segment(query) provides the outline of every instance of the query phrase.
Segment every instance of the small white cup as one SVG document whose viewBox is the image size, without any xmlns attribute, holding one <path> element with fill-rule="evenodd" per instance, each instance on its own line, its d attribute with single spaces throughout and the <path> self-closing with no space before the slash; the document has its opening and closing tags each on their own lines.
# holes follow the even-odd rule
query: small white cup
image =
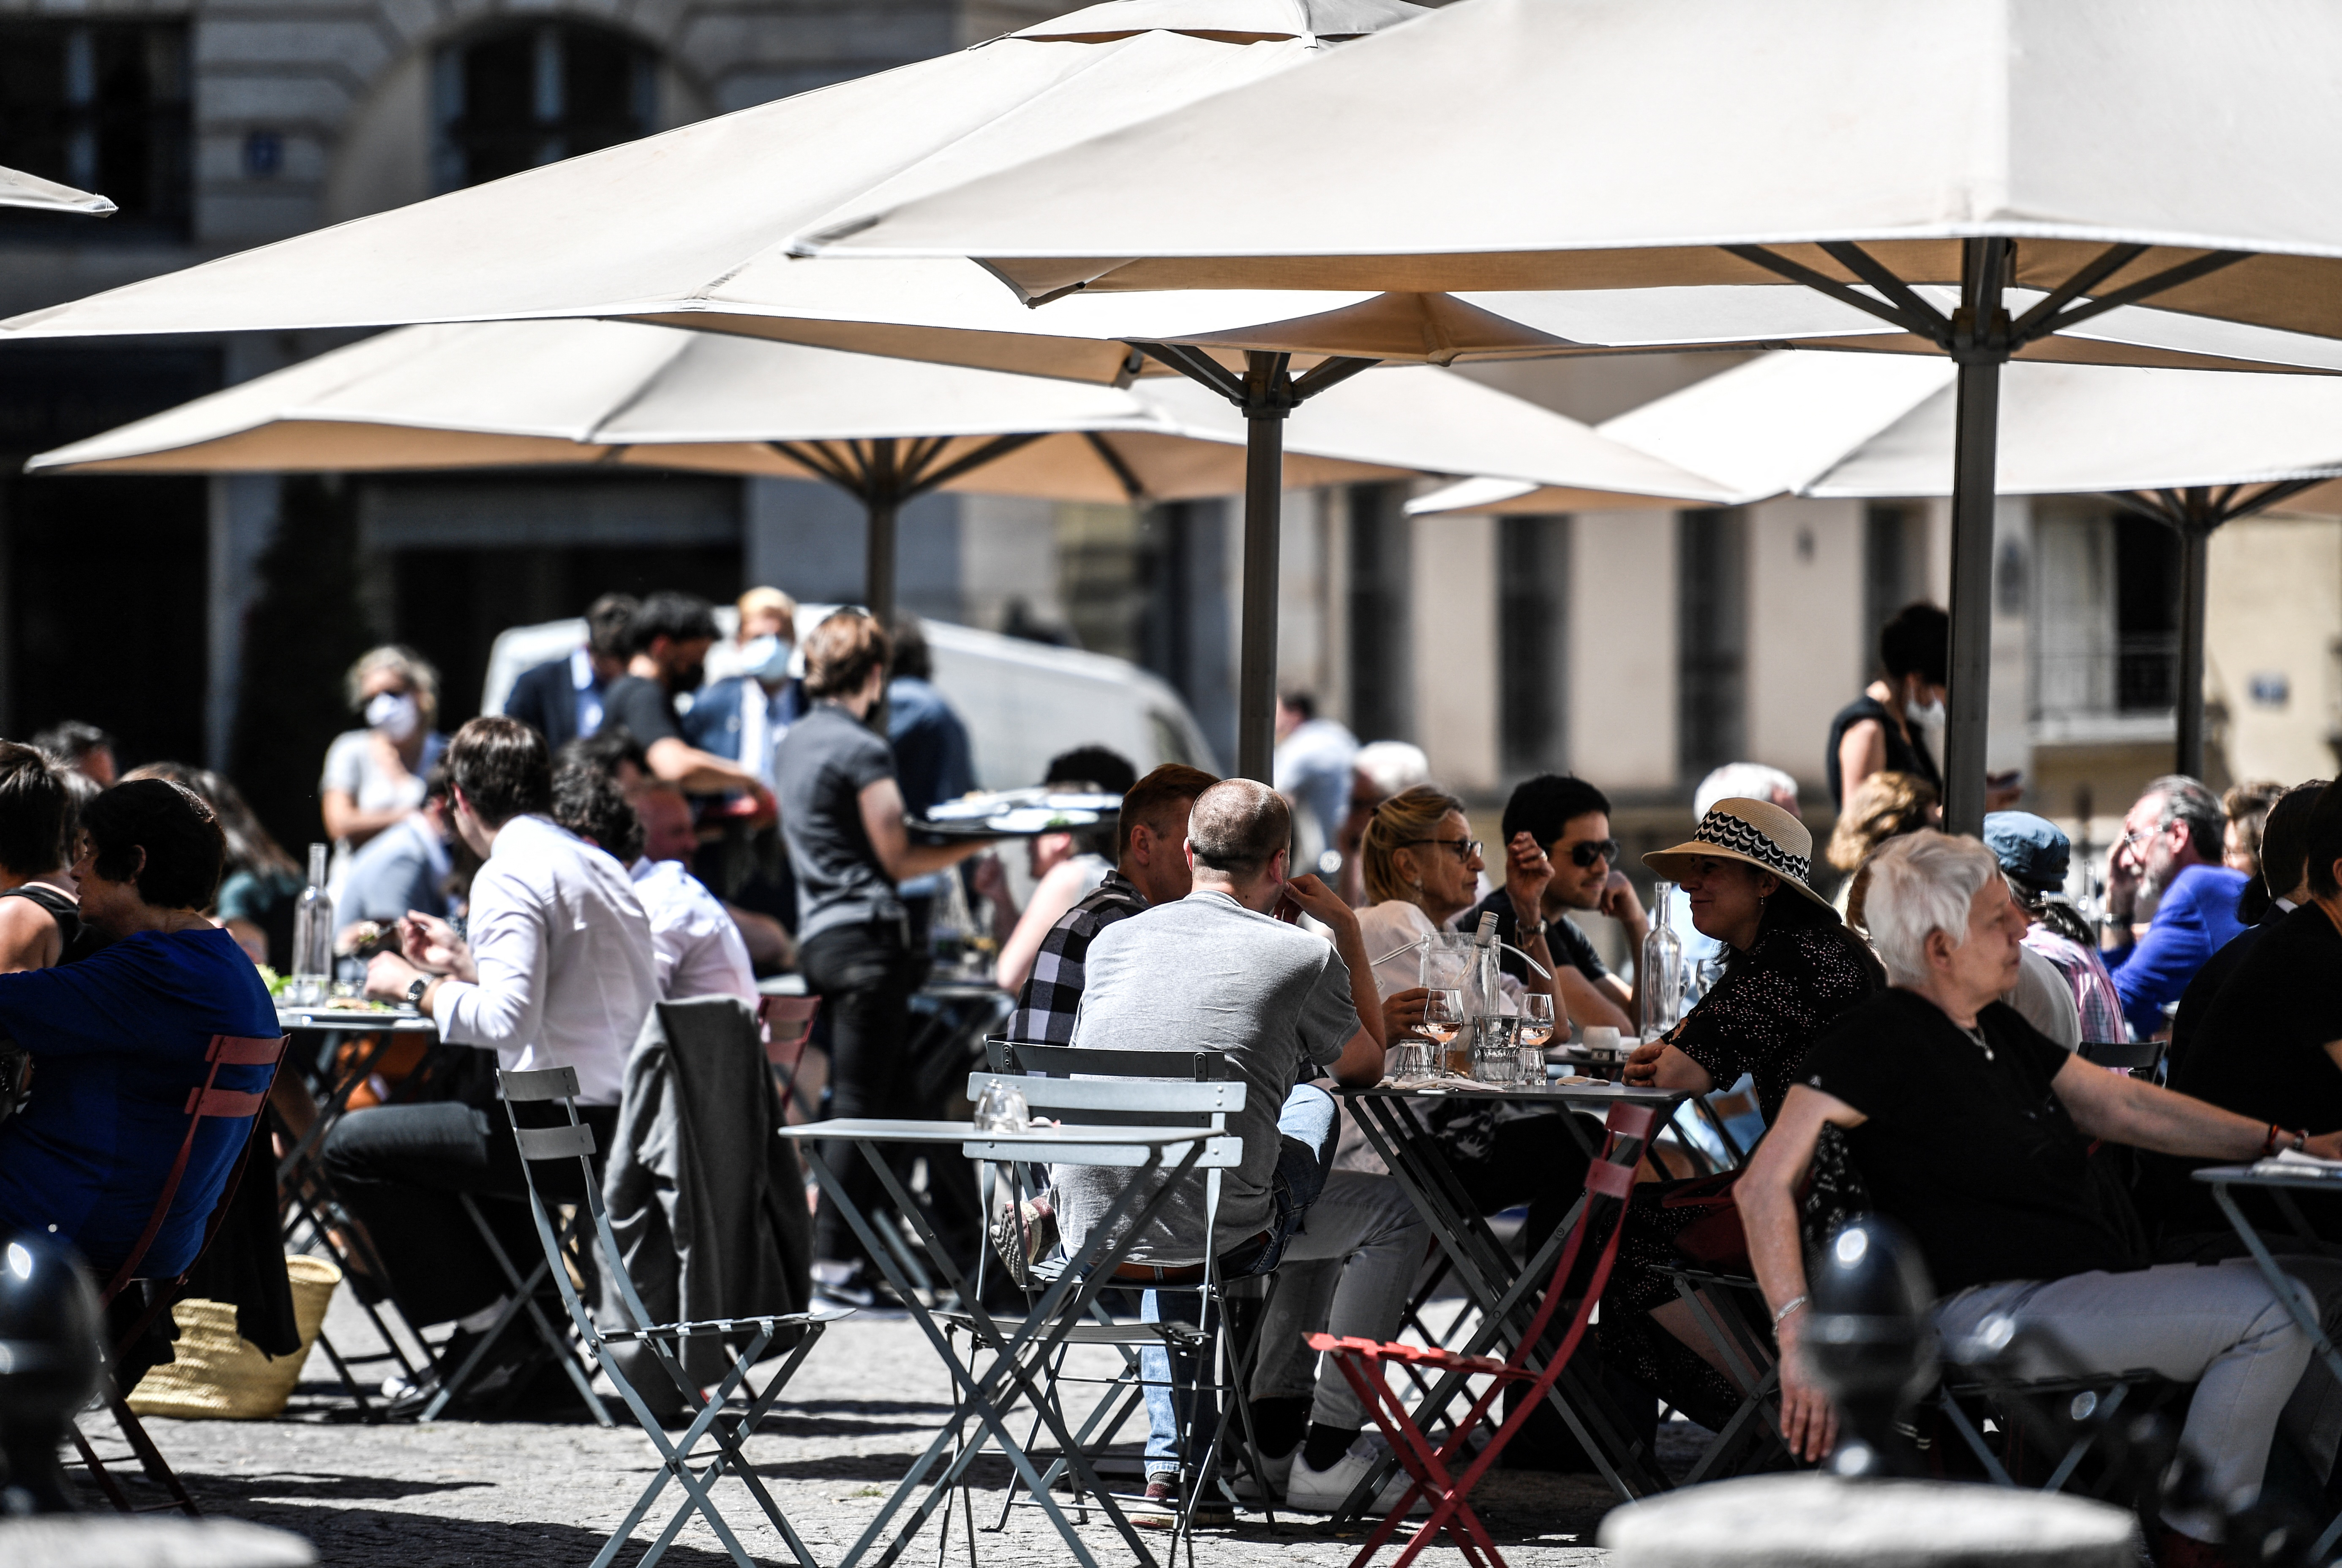
<svg viewBox="0 0 2342 1568">
<path fill-rule="evenodd" d="M 1621 1047 L 1621 1034 L 1617 1028 L 1606 1026 L 1587 1026 L 1580 1032 L 1580 1044 L 1587 1052 L 1615 1054 Z"/>
</svg>

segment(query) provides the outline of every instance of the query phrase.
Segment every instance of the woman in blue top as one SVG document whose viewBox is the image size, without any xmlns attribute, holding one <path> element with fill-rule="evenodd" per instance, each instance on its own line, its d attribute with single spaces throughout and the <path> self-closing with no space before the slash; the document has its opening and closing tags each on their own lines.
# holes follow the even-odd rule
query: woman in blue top
<svg viewBox="0 0 2342 1568">
<path fill-rule="evenodd" d="M 100 952 L 66 966 L 0 975 L 0 1031 L 30 1054 L 35 1069 L 26 1109 L 0 1124 L 0 1230 L 48 1231 L 71 1243 L 103 1273 L 121 1263 L 143 1233 L 186 1132 L 188 1094 L 205 1081 L 208 1044 L 215 1035 L 273 1039 L 279 1032 L 273 1004 L 253 964 L 230 935 L 204 918 L 221 876 L 225 838 L 211 808 L 175 783 L 149 779 L 122 784 L 97 795 L 83 812 L 76 874 L 82 921 L 111 940 Z M 192 1263 L 220 1190 L 249 1132 L 249 1123 L 210 1118 L 203 1123 L 169 1214 L 137 1270 L 143 1276 L 170 1278 Z M 222 1067 L 217 1087 L 254 1093 L 267 1086 L 266 1067 Z"/>
</svg>

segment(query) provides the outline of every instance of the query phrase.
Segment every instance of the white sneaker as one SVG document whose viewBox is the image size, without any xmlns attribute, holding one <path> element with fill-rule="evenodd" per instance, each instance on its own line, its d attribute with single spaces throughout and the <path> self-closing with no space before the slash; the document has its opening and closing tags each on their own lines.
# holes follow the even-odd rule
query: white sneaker
<svg viewBox="0 0 2342 1568">
<path fill-rule="evenodd" d="M 1234 1486 L 1238 1499 L 1251 1503 L 1281 1501 L 1286 1491 L 1289 1478 L 1300 1454 L 1301 1444 L 1297 1444 L 1283 1455 L 1263 1455 L 1261 1462 L 1266 1480 L 1266 1497 L 1261 1481 L 1249 1474 L 1243 1475 L 1235 1482 Z"/>
<path fill-rule="evenodd" d="M 1297 1449 L 1285 1489 L 1286 1506 L 1296 1511 L 1330 1513 L 1338 1509 L 1359 1483 L 1379 1466 L 1387 1451 L 1381 1444 L 1360 1441 L 1324 1471 L 1313 1469 Z M 1369 1512 L 1379 1516 L 1396 1507 L 1412 1482 L 1402 1469 L 1378 1491 Z M 1419 1497 L 1411 1513 L 1428 1513 L 1429 1501 Z"/>
</svg>

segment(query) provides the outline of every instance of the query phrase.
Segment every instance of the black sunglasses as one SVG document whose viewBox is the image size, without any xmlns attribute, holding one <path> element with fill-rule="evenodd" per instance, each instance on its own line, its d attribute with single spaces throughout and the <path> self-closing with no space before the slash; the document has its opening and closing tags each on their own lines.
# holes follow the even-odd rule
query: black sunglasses
<svg viewBox="0 0 2342 1568">
<path fill-rule="evenodd" d="M 1446 847 L 1453 851 L 1460 863 L 1466 863 L 1482 852 L 1482 840 L 1451 840 L 1434 838 L 1420 838 L 1403 842 L 1401 847 L 1436 844 Z"/>
<path fill-rule="evenodd" d="M 1606 838 L 1599 841 L 1586 841 L 1572 845 L 1569 850 L 1569 860 L 1580 869 L 1591 868 L 1597 861 L 1615 862 L 1620 850 L 1618 840 Z"/>
</svg>

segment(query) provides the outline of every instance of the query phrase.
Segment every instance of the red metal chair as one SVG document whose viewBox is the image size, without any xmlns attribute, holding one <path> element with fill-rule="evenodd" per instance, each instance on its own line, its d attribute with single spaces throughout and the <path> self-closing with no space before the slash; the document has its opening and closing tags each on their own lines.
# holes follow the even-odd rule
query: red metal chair
<svg viewBox="0 0 2342 1568">
<path fill-rule="evenodd" d="M 798 1073 L 822 1000 L 817 996 L 765 995 L 758 1004 L 758 1019 L 767 1057 L 780 1084 L 783 1119 L 786 1120 L 792 1105 Z"/>
<path fill-rule="evenodd" d="M 1468 1503 L 1468 1494 L 1558 1379 L 1583 1336 L 1616 1260 L 1626 1201 L 1658 1115 L 1653 1106 L 1620 1104 L 1611 1106 L 1606 1122 L 1609 1135 L 1602 1157 L 1588 1164 L 1586 1198 L 1532 1323 L 1506 1360 L 1466 1355 L 1440 1348 L 1311 1334 L 1310 1346 L 1331 1356 L 1353 1385 L 1412 1479 L 1408 1491 L 1353 1557 L 1350 1568 L 1362 1568 L 1401 1525 L 1420 1496 L 1433 1497 L 1435 1505 L 1393 1567 L 1405 1568 L 1445 1531 L 1472 1568 L 1504 1568 L 1504 1560 Z M 1385 1363 L 1487 1377 L 1491 1381 L 1436 1449 L 1388 1384 Z M 1608 1232 L 1583 1296 L 1577 1301 L 1560 1344 L 1541 1370 L 1530 1363 L 1563 1297 L 1599 1210 L 1608 1217 Z M 1507 1384 L 1527 1384 L 1513 1409 L 1459 1475 L 1453 1468 Z"/>
<path fill-rule="evenodd" d="M 100 1293 L 101 1304 L 106 1306 L 140 1276 L 139 1267 L 169 1216 L 204 1119 L 244 1121 L 249 1130 L 265 1104 L 286 1044 L 285 1037 L 263 1038 L 213 1036 L 206 1052 L 207 1073 L 203 1085 L 190 1090 L 185 1106 L 188 1126 L 144 1231 Z M 196 1253 L 178 1276 L 165 1283 L 112 1349 L 111 1364 L 117 1365 L 160 1314 L 169 1309 L 219 1227 L 250 1160 L 252 1141 L 249 1135 L 215 1198 Z M 201 1512 L 155 1445 L 110 1370 L 105 1383 L 105 1401 L 121 1432 L 147 1474 L 172 1493 L 172 1501 L 155 1508 L 175 1508 L 195 1518 Z M 80 1455 L 113 1505 L 122 1513 L 139 1513 L 75 1425 L 71 1430 Z M 256 1092 L 219 1088 L 216 1080 L 222 1067 L 265 1066 L 270 1081 Z"/>
</svg>

